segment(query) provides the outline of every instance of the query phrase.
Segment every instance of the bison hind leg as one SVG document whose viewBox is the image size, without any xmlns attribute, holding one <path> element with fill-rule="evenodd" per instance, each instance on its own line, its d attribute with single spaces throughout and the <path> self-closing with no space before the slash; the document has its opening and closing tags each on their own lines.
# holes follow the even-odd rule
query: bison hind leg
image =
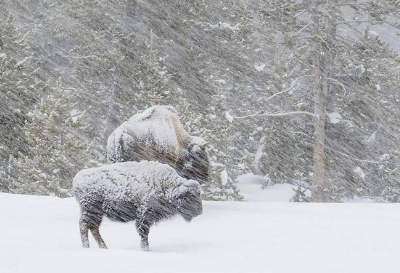
<svg viewBox="0 0 400 273">
<path fill-rule="evenodd" d="M 99 247 L 105 249 L 107 249 L 107 247 L 105 243 L 100 234 L 99 230 L 99 226 L 95 226 L 97 227 L 91 227 L 90 229 L 92 234 L 94 238 L 98 244 Z"/>
<path fill-rule="evenodd" d="M 80 220 L 80 231 L 81 235 L 82 245 L 84 248 L 88 248 L 89 246 L 88 231 L 90 230 L 94 238 L 98 244 L 100 248 L 107 248 L 100 234 L 99 229 L 100 225 L 102 221 L 102 215 L 98 212 L 94 212 L 94 211 L 93 207 L 92 210 L 88 209 L 82 209 L 82 212 Z"/>
<path fill-rule="evenodd" d="M 137 220 L 136 223 L 136 227 L 139 234 L 141 238 L 141 248 L 143 251 L 147 251 L 151 250 L 149 248 L 148 236 L 150 229 L 150 225 L 147 223 L 143 221 Z"/>
</svg>

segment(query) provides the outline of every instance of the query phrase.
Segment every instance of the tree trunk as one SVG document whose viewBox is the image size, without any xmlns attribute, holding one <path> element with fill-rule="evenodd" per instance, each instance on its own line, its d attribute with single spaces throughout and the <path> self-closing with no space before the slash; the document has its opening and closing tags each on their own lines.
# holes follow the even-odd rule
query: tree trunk
<svg viewBox="0 0 400 273">
<path fill-rule="evenodd" d="M 322 51 L 315 54 L 313 66 L 314 66 L 314 112 L 316 116 L 314 123 L 314 127 L 315 141 L 313 157 L 313 166 L 312 197 L 315 202 L 321 202 L 325 201 L 325 197 L 323 194 L 323 190 L 326 185 L 326 178 L 325 149 L 325 134 L 326 112 L 327 90 L 328 91 L 326 58 L 325 53 Z"/>
<path fill-rule="evenodd" d="M 314 121 L 314 132 L 315 140 L 313 156 L 313 169 L 312 192 L 312 198 L 314 202 L 322 202 L 326 201 L 326 197 L 323 192 L 326 187 L 326 172 L 325 149 L 325 141 L 326 109 L 328 90 L 329 49 L 323 37 L 326 37 L 325 32 L 331 28 L 327 23 L 320 19 L 320 15 L 318 14 L 318 10 L 323 4 L 325 9 L 328 1 L 315 0 L 311 0 L 309 7 L 312 15 L 314 46 L 313 54 L 312 58 L 314 78 L 314 113 L 316 117 Z M 330 37 L 333 33 L 329 33 Z"/>
</svg>

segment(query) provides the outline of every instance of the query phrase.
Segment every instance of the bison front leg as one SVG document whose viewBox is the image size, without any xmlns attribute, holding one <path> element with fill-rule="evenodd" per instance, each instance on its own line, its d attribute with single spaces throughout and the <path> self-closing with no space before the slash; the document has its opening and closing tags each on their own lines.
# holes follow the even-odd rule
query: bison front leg
<svg viewBox="0 0 400 273">
<path fill-rule="evenodd" d="M 149 251 L 148 234 L 149 234 L 150 226 L 150 225 L 143 221 L 137 220 L 136 223 L 136 227 L 139 234 L 141 238 L 141 249 L 145 251 Z"/>
<path fill-rule="evenodd" d="M 83 248 L 89 248 L 89 242 L 88 233 L 89 229 L 88 224 L 85 220 L 81 218 L 79 222 L 82 245 Z"/>
</svg>

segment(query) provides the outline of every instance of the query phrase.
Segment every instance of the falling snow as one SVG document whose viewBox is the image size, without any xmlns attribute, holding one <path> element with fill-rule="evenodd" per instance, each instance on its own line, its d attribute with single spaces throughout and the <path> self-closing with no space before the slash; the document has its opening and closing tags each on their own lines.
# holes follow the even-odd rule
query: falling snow
<svg viewBox="0 0 400 273">
<path fill-rule="evenodd" d="M 31 1 L 5 1 L 0 12 L 0 193 L 0 258 L 0 272 L 154 272 L 396 272 L 396 254 L 399 250 L 396 234 L 400 224 L 396 205 L 379 203 L 400 203 L 400 15 L 397 1 L 352 0 L 348 1 L 291 0 L 287 1 L 150 1 Z M 78 226 L 83 234 L 89 227 L 96 238 L 98 226 L 111 251 L 82 250 Z M 152 253 L 140 252 L 137 241 L 146 239 L 147 219 L 157 219 L 150 235 Z M 190 225 L 183 225 L 182 217 L 186 220 L 196 217 Z M 108 220 L 113 220 L 135 222 L 125 225 Z M 92 199 L 80 199 L 82 191 Z M 83 217 L 79 225 L 79 205 Z M 99 214 L 106 211 L 103 223 Z M 141 240 L 134 232 L 136 224 Z M 194 193 L 186 191 L 196 186 Z"/>
</svg>

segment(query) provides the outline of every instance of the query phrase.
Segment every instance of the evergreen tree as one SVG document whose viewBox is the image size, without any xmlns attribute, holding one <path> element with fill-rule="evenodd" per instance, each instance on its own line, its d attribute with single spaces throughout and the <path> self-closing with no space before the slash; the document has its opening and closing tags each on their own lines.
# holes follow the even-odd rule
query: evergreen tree
<svg viewBox="0 0 400 273">
<path fill-rule="evenodd" d="M 13 180 L 11 192 L 17 193 L 46 195 L 51 194 L 63 197 L 69 196 L 74 175 L 80 170 L 90 165 L 88 150 L 90 146 L 81 135 L 81 131 L 84 126 L 85 112 L 79 108 L 79 98 L 73 91 L 63 89 L 59 86 L 53 93 L 42 99 L 32 112 L 30 116 L 31 120 L 24 129 L 24 134 L 29 146 L 29 151 L 25 154 L 20 154 L 13 162 L 18 174 Z"/>
<path fill-rule="evenodd" d="M 1 191 L 8 191 L 10 176 L 18 174 L 14 164 L 23 156 L 34 157 L 35 149 L 30 149 L 25 132 L 31 122 L 28 113 L 40 108 L 41 97 L 46 102 L 57 78 L 61 77 L 68 97 L 79 96 L 79 105 L 85 121 L 78 130 L 83 143 L 91 142 L 88 157 L 98 163 L 105 163 L 105 144 L 110 132 L 130 116 L 155 104 L 170 104 L 177 108 L 187 130 L 208 140 L 214 178 L 209 187 L 220 192 L 213 194 L 203 188 L 208 199 L 239 199 L 233 183 L 221 186 L 227 176 L 233 180 L 237 175 L 251 171 L 265 177 L 265 187 L 271 183 L 292 183 L 311 190 L 316 201 L 339 201 L 352 196 L 378 196 L 387 201 L 397 200 L 399 174 L 398 123 L 399 110 L 398 79 L 398 54 L 393 51 L 393 39 L 398 27 L 398 3 L 389 0 L 345 1 L 306 0 L 302 1 L 233 1 L 226 0 L 190 3 L 180 0 L 173 0 L 159 9 L 159 3 L 131 1 L 116 3 L 100 0 L 90 2 L 73 0 L 53 5 L 41 0 L 34 5 L 9 0 L 0 14 L 0 72 L 0 114 L 1 136 L 0 169 Z M 309 200 L 307 190 L 300 188 L 297 200 Z M 16 15 L 14 20 L 7 14 L 7 10 Z M 25 16 L 28 5 L 31 15 Z M 44 21 L 46 27 L 38 28 Z"/>
<path fill-rule="evenodd" d="M 181 97 L 178 109 L 183 124 L 190 134 L 202 137 L 207 141 L 207 151 L 210 163 L 209 174 L 209 183 L 203 185 L 203 198 L 206 200 L 214 200 L 218 201 L 225 200 L 242 200 L 243 198 L 240 194 L 230 173 L 232 169 L 229 167 L 231 162 L 235 161 L 230 157 L 229 146 L 231 143 L 229 140 L 230 120 L 226 118 L 226 97 L 220 94 L 214 96 L 209 111 L 203 114 L 193 113 L 193 107 L 184 96 Z"/>
<path fill-rule="evenodd" d="M 1 22 L 0 37 L 0 131 L 0 191 L 8 192 L 10 187 L 10 180 L 14 174 L 14 170 L 11 161 L 11 156 L 20 153 L 25 153 L 27 148 L 27 143 L 22 130 L 27 119 L 27 114 L 32 106 L 38 100 L 38 93 L 42 92 L 45 87 L 44 83 L 38 76 L 38 71 L 35 67 L 35 59 L 26 40 L 26 35 L 17 29 L 14 17 L 6 13 Z"/>
<path fill-rule="evenodd" d="M 313 134 L 306 137 L 306 142 L 312 142 L 312 156 L 307 146 L 301 144 L 306 155 L 305 159 L 312 168 L 309 172 L 308 180 L 314 201 L 340 200 L 353 194 L 376 195 L 383 189 L 383 185 L 376 185 L 376 181 L 382 181 L 382 174 L 373 174 L 378 168 L 367 168 L 368 165 L 380 165 L 383 169 L 386 164 L 379 163 L 384 153 L 378 155 L 376 150 L 369 146 L 368 136 L 372 138 L 375 131 L 380 133 L 381 141 L 381 149 L 385 149 L 396 135 L 395 130 L 386 127 L 384 132 L 378 128 L 380 123 L 393 124 L 392 120 L 387 120 L 387 113 L 398 113 L 398 102 L 391 100 L 388 104 L 388 97 L 393 97 L 393 90 L 398 84 L 398 71 L 388 68 L 399 64 L 400 58 L 369 28 L 379 24 L 387 24 L 387 16 L 397 16 L 396 11 L 391 11 L 392 5 L 388 2 L 381 2 L 376 9 L 376 1 L 336 1 L 313 0 L 311 1 L 273 1 L 263 4 L 260 13 L 269 27 L 275 29 L 275 40 L 280 40 L 282 48 L 280 56 L 287 72 L 284 80 L 293 83 L 298 102 L 302 93 L 312 89 L 312 96 L 308 95 L 302 98 L 302 110 L 288 114 L 306 114 L 314 117 L 308 121 L 301 131 L 307 136 L 311 122 Z M 282 90 L 279 95 L 286 94 Z"/>
</svg>

